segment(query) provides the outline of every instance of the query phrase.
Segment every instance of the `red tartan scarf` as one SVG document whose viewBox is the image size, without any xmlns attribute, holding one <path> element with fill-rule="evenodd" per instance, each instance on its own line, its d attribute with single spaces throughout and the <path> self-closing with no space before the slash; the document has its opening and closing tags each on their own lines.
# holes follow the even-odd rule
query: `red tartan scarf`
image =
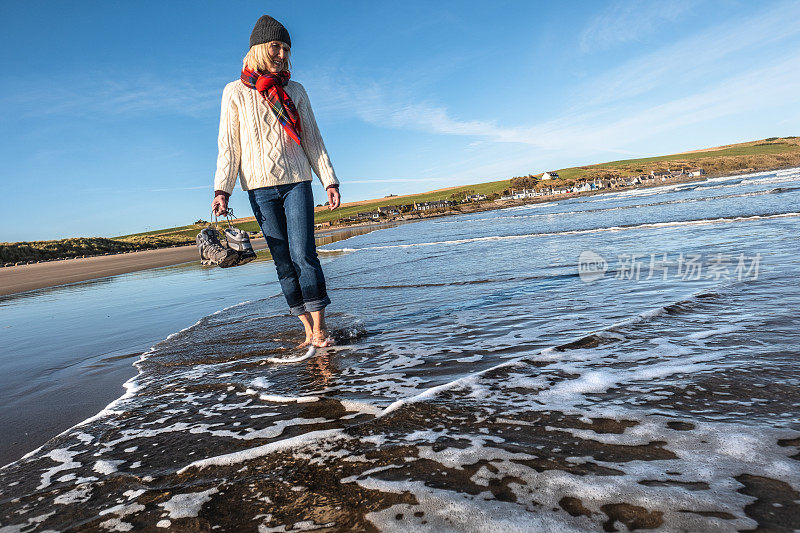
<svg viewBox="0 0 800 533">
<path fill-rule="evenodd" d="M 278 73 L 262 74 L 260 72 L 251 70 L 245 67 L 241 75 L 241 81 L 247 86 L 259 92 L 267 103 L 275 116 L 282 125 L 287 134 L 299 144 L 302 131 L 298 112 L 293 102 L 284 89 L 290 78 L 290 72 L 285 70 Z"/>
</svg>

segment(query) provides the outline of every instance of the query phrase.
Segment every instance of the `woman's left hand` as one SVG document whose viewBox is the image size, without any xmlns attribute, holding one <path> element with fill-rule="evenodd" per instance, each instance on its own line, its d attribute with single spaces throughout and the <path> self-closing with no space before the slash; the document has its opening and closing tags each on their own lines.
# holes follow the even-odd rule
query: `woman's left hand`
<svg viewBox="0 0 800 533">
<path fill-rule="evenodd" d="M 326 192 L 327 192 L 329 205 L 328 206 L 330 210 L 336 209 L 340 204 L 340 195 L 338 187 L 329 187 Z"/>
</svg>

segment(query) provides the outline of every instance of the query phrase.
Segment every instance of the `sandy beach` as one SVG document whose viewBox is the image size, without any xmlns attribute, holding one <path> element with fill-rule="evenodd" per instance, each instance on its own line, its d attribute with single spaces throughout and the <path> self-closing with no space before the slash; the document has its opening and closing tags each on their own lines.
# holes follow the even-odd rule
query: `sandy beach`
<svg viewBox="0 0 800 533">
<path fill-rule="evenodd" d="M 60 285 L 100 278 L 199 260 L 197 248 L 194 244 L 180 247 L 148 250 L 115 255 L 81 258 L 7 267 L 0 270 L 0 296 Z M 253 248 L 257 250 L 266 248 L 266 241 L 261 238 L 252 240 Z"/>
<path fill-rule="evenodd" d="M 13 266 L 0 269 L 0 296 L 9 295 L 49 287 L 62 285 L 184 263 L 199 260 L 197 248 L 194 244 L 183 246 L 140 251 L 114 255 L 89 257 Z M 334 228 L 316 232 L 319 245 L 337 240 L 342 233 L 357 234 L 398 224 L 394 223 L 373 224 Z M 261 237 L 250 240 L 256 251 L 267 249 L 265 238 Z"/>
</svg>

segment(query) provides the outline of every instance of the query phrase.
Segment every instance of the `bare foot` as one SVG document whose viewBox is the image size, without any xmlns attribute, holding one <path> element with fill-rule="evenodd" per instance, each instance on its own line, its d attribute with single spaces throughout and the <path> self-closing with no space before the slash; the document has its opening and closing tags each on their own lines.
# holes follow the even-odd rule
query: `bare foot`
<svg viewBox="0 0 800 533">
<path fill-rule="evenodd" d="M 312 315 L 309 313 L 305 313 L 298 316 L 298 317 L 303 325 L 305 333 L 305 340 L 301 343 L 297 345 L 298 349 L 307 347 L 312 343 L 313 331 L 314 328 L 313 325 L 314 324 Z"/>
<path fill-rule="evenodd" d="M 313 332 L 311 343 L 316 347 L 328 347 L 333 345 L 335 341 L 328 336 L 328 332 L 325 330 L 318 330 Z"/>
<path fill-rule="evenodd" d="M 306 332 L 306 336 L 305 340 L 296 346 L 297 349 L 304 348 L 312 344 L 312 340 L 313 336 L 312 332 L 308 331 L 310 332 Z"/>
</svg>

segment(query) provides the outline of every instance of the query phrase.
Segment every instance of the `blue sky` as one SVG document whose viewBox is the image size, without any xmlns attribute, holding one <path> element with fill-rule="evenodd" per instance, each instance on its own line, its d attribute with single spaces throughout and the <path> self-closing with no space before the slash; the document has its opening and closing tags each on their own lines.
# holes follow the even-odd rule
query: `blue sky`
<svg viewBox="0 0 800 533">
<path fill-rule="evenodd" d="M 0 242 L 78 236 L 108 236 L 186 224 L 209 216 L 221 93 L 224 84 L 238 77 L 254 20 L 266 12 L 281 21 L 292 34 L 293 78 L 305 85 L 347 201 L 495 180 L 573 165 L 674 152 L 774 136 L 800 135 L 800 2 L 675 1 L 669 2 L 369 2 L 194 2 L 164 1 L 4 2 L 0 24 L 0 130 L 5 223 L 0 226 Z M 252 215 L 245 195 L 236 185 L 231 204 L 239 216 Z M 316 202 L 324 201 L 324 192 L 315 177 Z"/>
</svg>

